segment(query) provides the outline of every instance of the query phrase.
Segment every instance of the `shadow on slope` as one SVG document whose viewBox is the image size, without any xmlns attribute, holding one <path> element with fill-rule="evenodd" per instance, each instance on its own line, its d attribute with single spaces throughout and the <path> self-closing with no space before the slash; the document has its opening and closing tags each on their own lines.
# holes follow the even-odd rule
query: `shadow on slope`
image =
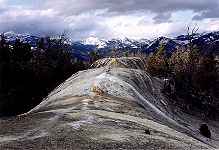
<svg viewBox="0 0 219 150">
<path fill-rule="evenodd" d="M 47 148 L 60 149 L 70 149 L 74 148 L 81 149 L 116 149 L 120 148 L 131 149 L 195 149 L 219 147 L 218 142 L 218 126 L 217 122 L 213 122 L 209 125 L 212 131 L 212 139 L 207 139 L 201 136 L 198 130 L 199 126 L 203 121 L 173 109 L 168 105 L 168 101 L 160 92 L 163 86 L 163 80 L 152 77 L 144 71 L 144 64 L 140 58 L 112 58 L 97 61 L 94 65 L 94 69 L 82 71 L 75 74 L 58 87 L 40 104 L 29 112 L 13 119 L 0 121 L 0 127 L 5 130 L 0 130 L 0 147 L 5 148 L 9 146 L 15 148 L 22 148 L 43 149 Z"/>
</svg>

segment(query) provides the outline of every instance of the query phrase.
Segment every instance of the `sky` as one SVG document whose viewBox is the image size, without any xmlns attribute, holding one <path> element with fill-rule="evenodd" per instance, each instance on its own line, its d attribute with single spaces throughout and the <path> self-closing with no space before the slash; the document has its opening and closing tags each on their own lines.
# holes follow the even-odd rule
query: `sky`
<svg viewBox="0 0 219 150">
<path fill-rule="evenodd" d="M 195 26 L 199 26 L 199 32 L 219 31 L 219 0 L 0 0 L 0 32 L 13 31 L 17 33 L 29 33 L 35 35 L 46 36 L 57 35 L 64 32 L 74 40 L 80 40 L 85 39 L 91 36 L 105 39 L 120 38 L 124 38 L 126 37 L 134 39 L 139 39 L 143 38 L 148 39 L 152 39 L 161 36 L 165 36 L 172 37 L 181 34 L 186 34 L 188 25 L 192 28 Z"/>
</svg>

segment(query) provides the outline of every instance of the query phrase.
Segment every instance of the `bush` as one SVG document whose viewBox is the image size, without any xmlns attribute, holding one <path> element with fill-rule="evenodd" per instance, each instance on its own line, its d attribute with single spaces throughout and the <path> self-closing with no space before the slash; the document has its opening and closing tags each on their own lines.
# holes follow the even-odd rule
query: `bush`
<svg viewBox="0 0 219 150">
<path fill-rule="evenodd" d="M 168 80 L 174 83 L 174 93 L 173 91 L 175 101 L 185 110 L 190 111 L 197 109 L 207 117 L 209 118 L 215 119 L 215 117 L 219 112 L 218 108 L 219 104 L 218 98 L 219 85 L 218 83 L 219 79 L 219 75 L 217 71 L 217 66 L 214 55 L 209 53 L 210 54 L 203 54 L 199 53 L 197 49 L 188 50 L 184 50 L 180 49 L 173 53 L 169 61 L 170 66 L 172 74 L 172 79 Z M 168 94 L 168 89 L 164 89 Z"/>
<path fill-rule="evenodd" d="M 147 62 L 147 71 L 151 74 L 157 76 L 166 76 L 168 74 L 169 70 L 168 60 L 166 56 L 165 55 L 165 47 L 163 46 L 161 46 L 157 51 L 155 54 L 149 56 Z"/>
</svg>

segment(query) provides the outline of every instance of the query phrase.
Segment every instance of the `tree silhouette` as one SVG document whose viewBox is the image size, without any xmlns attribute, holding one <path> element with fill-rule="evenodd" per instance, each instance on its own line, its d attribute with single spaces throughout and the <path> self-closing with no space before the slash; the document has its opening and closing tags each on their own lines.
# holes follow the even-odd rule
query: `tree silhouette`
<svg viewBox="0 0 219 150">
<path fill-rule="evenodd" d="M 26 112 L 41 102 L 44 97 L 48 95 L 48 93 L 74 73 L 80 70 L 86 69 L 86 65 L 80 61 L 74 61 L 73 62 L 74 58 L 69 50 L 69 45 L 63 39 L 59 39 L 41 38 L 38 43 L 38 47 L 32 51 L 30 44 L 21 42 L 20 39 L 16 39 L 15 43 L 11 45 L 7 43 L 3 35 L 1 35 L 0 48 L 0 116 L 8 116 L 15 115 Z"/>
</svg>

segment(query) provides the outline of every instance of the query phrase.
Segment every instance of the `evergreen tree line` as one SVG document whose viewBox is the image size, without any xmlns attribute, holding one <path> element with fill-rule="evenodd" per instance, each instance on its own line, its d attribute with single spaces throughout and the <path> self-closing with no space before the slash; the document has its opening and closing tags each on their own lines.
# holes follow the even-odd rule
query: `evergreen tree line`
<svg viewBox="0 0 219 150">
<path fill-rule="evenodd" d="M 5 39 L 4 34 L 2 34 L 0 40 L 0 116 L 10 116 L 20 114 L 26 112 L 34 107 L 42 101 L 44 97 L 57 86 L 77 71 L 86 69 L 86 66 L 83 62 L 74 60 L 71 52 L 67 50 L 68 48 L 68 44 L 66 44 L 64 38 L 58 39 L 42 38 L 39 40 L 37 48 L 31 49 L 31 46 L 27 43 L 22 43 L 18 38 L 12 46 Z"/>
</svg>

